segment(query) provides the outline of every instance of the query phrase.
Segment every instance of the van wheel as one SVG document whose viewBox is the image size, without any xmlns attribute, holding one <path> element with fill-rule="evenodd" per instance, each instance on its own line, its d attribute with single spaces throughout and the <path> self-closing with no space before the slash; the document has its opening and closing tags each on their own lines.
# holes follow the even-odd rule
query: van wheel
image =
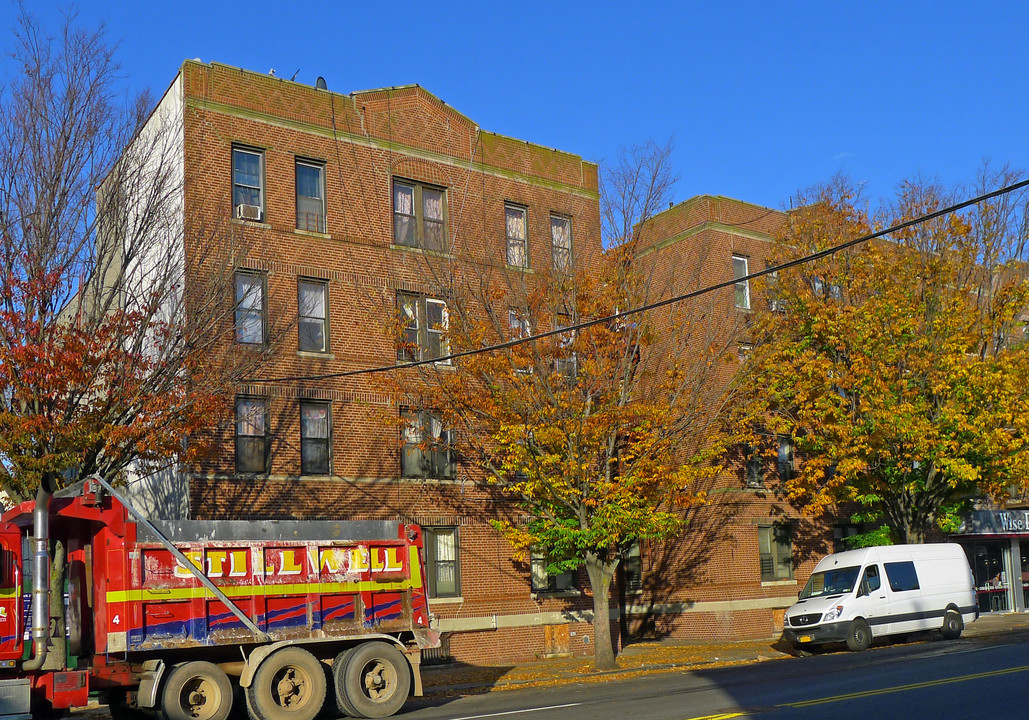
<svg viewBox="0 0 1029 720">
<path fill-rule="evenodd" d="M 847 645 L 850 650 L 859 652 L 867 649 L 871 642 L 871 631 L 866 621 L 860 618 L 856 618 L 851 624 L 849 633 L 846 641 Z"/>
<path fill-rule="evenodd" d="M 959 639 L 963 628 L 962 616 L 955 610 L 949 608 L 946 612 L 941 630 L 941 633 L 944 639 L 950 640 Z"/>
</svg>

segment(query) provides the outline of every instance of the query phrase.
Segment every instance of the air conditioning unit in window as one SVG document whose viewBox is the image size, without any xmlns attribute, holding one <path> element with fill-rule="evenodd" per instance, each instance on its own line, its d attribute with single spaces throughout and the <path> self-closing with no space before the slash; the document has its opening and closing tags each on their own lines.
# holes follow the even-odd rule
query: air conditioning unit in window
<svg viewBox="0 0 1029 720">
<path fill-rule="evenodd" d="M 245 204 L 236 205 L 235 212 L 236 219 L 253 220 L 261 220 L 261 210 L 260 206 Z"/>
</svg>

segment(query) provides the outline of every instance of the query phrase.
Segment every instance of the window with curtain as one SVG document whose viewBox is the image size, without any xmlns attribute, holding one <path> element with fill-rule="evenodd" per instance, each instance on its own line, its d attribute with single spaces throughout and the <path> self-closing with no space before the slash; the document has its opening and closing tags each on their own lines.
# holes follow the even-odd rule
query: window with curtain
<svg viewBox="0 0 1029 720">
<path fill-rule="evenodd" d="M 544 553 L 532 549 L 530 560 L 531 592 L 536 593 L 544 593 L 567 592 L 573 588 L 574 578 L 574 572 L 568 572 L 553 574 L 548 571 L 550 560 Z"/>
<path fill-rule="evenodd" d="M 505 204 L 505 216 L 507 247 L 507 265 L 523 268 L 528 267 L 526 208 L 510 204 Z"/>
<path fill-rule="evenodd" d="M 400 335 L 398 339 L 398 360 L 410 362 L 446 356 L 450 352 L 447 334 L 449 318 L 446 303 L 441 300 L 408 293 L 397 293 L 397 309 L 400 326 Z"/>
<path fill-rule="evenodd" d="M 444 189 L 404 180 L 394 179 L 393 187 L 394 244 L 437 252 L 446 252 L 447 248 L 445 227 L 446 219 L 446 194 Z"/>
<path fill-rule="evenodd" d="M 298 284 L 298 346 L 300 351 L 321 353 L 328 352 L 328 328 L 327 295 L 328 287 L 326 281 L 299 279 Z"/>
<path fill-rule="evenodd" d="M 734 304 L 737 309 L 750 309 L 749 280 L 745 279 L 749 273 L 748 266 L 748 258 L 741 256 L 733 255 L 732 260 L 733 276 L 735 281 L 734 292 Z"/>
<path fill-rule="evenodd" d="M 455 473 L 455 464 L 453 458 L 451 431 L 445 427 L 439 413 L 423 410 L 419 411 L 405 410 L 401 413 L 403 421 L 401 459 L 401 476 L 411 478 L 453 478 Z"/>
<path fill-rule="evenodd" d="M 447 526 L 445 527 L 423 527 L 425 544 L 426 568 L 428 580 L 428 590 L 430 598 L 460 597 L 459 546 L 458 527 Z"/>
<path fill-rule="evenodd" d="M 265 398 L 253 397 L 238 397 L 236 401 L 235 442 L 236 473 L 264 473 L 268 472 L 269 448 L 268 417 L 267 402 Z"/>
<path fill-rule="evenodd" d="M 298 159 L 296 163 L 296 227 L 301 230 L 322 233 L 326 232 L 325 173 L 325 168 L 324 164 Z"/>
<path fill-rule="evenodd" d="M 553 260 L 555 270 L 567 270 L 571 268 L 572 236 L 572 223 L 570 218 L 555 215 L 551 215 L 551 225 Z"/>
<path fill-rule="evenodd" d="M 236 340 L 240 343 L 257 345 L 264 344 L 266 340 L 266 286 L 265 277 L 261 274 L 253 272 L 237 271 L 234 276 L 235 296 L 234 323 Z"/>
<path fill-rule="evenodd" d="M 761 581 L 793 580 L 793 569 L 791 527 L 786 522 L 767 526 L 758 526 L 761 575 Z"/>
<path fill-rule="evenodd" d="M 241 217 L 254 220 L 262 220 L 264 216 L 264 152 L 257 149 L 241 147 L 232 147 L 233 204 L 234 210 L 233 217 Z M 241 206 L 256 208 L 254 216 L 239 211 Z"/>
<path fill-rule="evenodd" d="M 300 405 L 301 423 L 301 473 L 305 475 L 325 475 L 330 474 L 331 446 L 330 408 L 328 402 L 302 401 Z"/>
</svg>

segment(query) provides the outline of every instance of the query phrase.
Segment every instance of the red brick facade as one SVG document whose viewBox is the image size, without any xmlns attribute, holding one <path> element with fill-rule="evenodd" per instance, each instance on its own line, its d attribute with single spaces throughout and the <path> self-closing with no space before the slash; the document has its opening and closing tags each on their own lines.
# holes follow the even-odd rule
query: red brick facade
<svg viewBox="0 0 1029 720">
<path fill-rule="evenodd" d="M 186 61 L 168 97 L 180 93 L 186 222 L 223 228 L 246 248 L 237 265 L 264 288 L 260 312 L 235 323 L 261 335 L 259 343 L 238 343 L 231 352 L 272 352 L 260 378 L 305 377 L 382 367 L 394 364 L 398 353 L 391 337 L 400 292 L 430 296 L 437 282 L 469 282 L 488 273 L 512 285 L 552 271 L 551 217 L 571 219 L 573 263 L 590 269 L 601 255 L 598 167 L 576 156 L 492 134 L 416 85 L 343 95 L 225 66 Z M 460 468 L 450 479 L 401 479 L 397 431 L 387 420 L 401 411 L 368 375 L 247 384 L 238 393 L 265 405 L 268 463 L 265 472 L 238 473 L 233 424 L 223 427 L 219 452 L 188 477 L 188 514 L 194 518 L 401 518 L 431 528 L 457 528 L 459 592 L 430 604 L 456 660 L 494 664 L 554 654 L 592 654 L 591 599 L 576 588 L 566 593 L 532 594 L 528 564 L 513 560 L 511 548 L 486 521 L 507 511 Z M 824 537 L 824 530 L 792 517 L 795 580 L 762 583 L 758 528 L 781 518 L 781 503 L 764 490 L 744 489 L 739 478 L 726 476 L 711 490 L 712 503 L 696 513 L 683 539 L 642 550 L 643 591 L 625 597 L 629 629 L 660 635 L 729 638 L 769 636 L 781 629 L 781 615 L 824 547 L 807 546 L 805 537 Z M 779 217 L 774 211 L 722 198 L 699 197 L 670 209 L 651 221 L 652 256 L 672 293 L 732 278 L 732 254 L 743 254 L 758 267 Z M 423 233 L 435 219 L 434 193 L 442 193 L 442 244 L 436 251 L 398 243 L 395 195 L 397 183 L 428 204 L 411 213 Z M 301 473 L 301 401 L 319 401 L 329 409 L 329 472 Z M 326 288 L 325 351 L 298 349 L 298 283 Z M 731 290 L 709 296 L 712 325 L 723 338 L 744 338 L 748 312 L 734 310 Z M 527 268 L 508 265 L 505 208 L 508 204 L 526 211 Z M 299 165 L 320 178 L 324 210 L 298 223 Z M 186 267 L 202 266 L 203 247 L 186 242 Z M 612 636 L 618 638 L 619 601 L 612 599 Z"/>
</svg>

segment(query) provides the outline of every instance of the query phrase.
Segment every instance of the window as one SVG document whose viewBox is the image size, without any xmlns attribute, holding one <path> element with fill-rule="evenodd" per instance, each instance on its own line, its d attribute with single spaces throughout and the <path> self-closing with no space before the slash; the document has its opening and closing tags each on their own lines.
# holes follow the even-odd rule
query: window
<svg viewBox="0 0 1029 720">
<path fill-rule="evenodd" d="M 550 215 L 553 257 L 553 262 L 555 270 L 568 270 L 571 266 L 572 236 L 572 226 L 570 218 L 554 215 Z"/>
<path fill-rule="evenodd" d="M 404 421 L 403 430 L 403 444 L 401 452 L 401 476 L 409 478 L 454 478 L 454 467 L 451 431 L 444 428 L 441 417 L 436 413 L 428 411 L 416 411 L 404 410 L 401 415 Z"/>
<path fill-rule="evenodd" d="M 778 474 L 781 480 L 786 481 L 792 479 L 795 470 L 794 459 L 794 448 L 792 440 L 788 437 L 784 436 L 778 436 L 777 459 L 777 468 Z"/>
<path fill-rule="evenodd" d="M 445 193 L 443 189 L 406 181 L 394 180 L 393 191 L 394 226 L 394 244 L 440 252 L 446 252 L 445 231 Z"/>
<path fill-rule="evenodd" d="M 833 528 L 833 552 L 837 553 L 852 549 L 847 540 L 861 533 L 861 526 L 856 524 L 847 523 L 845 524 L 836 524 Z"/>
<path fill-rule="evenodd" d="M 749 445 L 744 445 L 742 450 L 745 466 L 745 483 L 747 488 L 760 488 L 764 487 L 764 476 L 761 457 L 753 447 Z"/>
<path fill-rule="evenodd" d="M 885 570 L 891 590 L 895 592 L 900 592 L 920 589 L 913 561 L 901 561 L 903 562 L 884 563 Z"/>
<path fill-rule="evenodd" d="M 879 589 L 881 585 L 880 577 L 877 565 L 869 565 L 865 571 L 862 580 L 862 589 L 870 593 Z"/>
<path fill-rule="evenodd" d="M 458 552 L 459 547 L 457 527 L 424 527 L 424 532 L 426 567 L 428 582 L 428 593 L 430 598 L 455 597 L 460 595 Z"/>
<path fill-rule="evenodd" d="M 558 356 L 554 362 L 555 372 L 569 379 L 574 379 L 577 374 L 577 358 L 573 348 L 575 337 L 575 330 L 570 330 L 559 335 L 557 340 L 555 349 Z M 555 316 L 555 329 L 560 330 L 574 325 L 572 315 L 558 312 Z"/>
<path fill-rule="evenodd" d="M 297 159 L 296 164 L 296 228 L 302 230 L 321 233 L 326 232 L 325 177 L 325 168 L 324 164 Z"/>
<path fill-rule="evenodd" d="M 749 358 L 753 351 L 753 344 L 746 342 L 739 342 L 737 348 L 737 354 L 738 360 L 742 363 L 746 362 Z"/>
<path fill-rule="evenodd" d="M 550 574 L 547 569 L 550 563 L 549 559 L 543 554 L 534 550 L 531 553 L 531 592 L 536 593 L 566 592 L 572 589 L 574 578 L 574 573 L 568 572 L 557 574 Z"/>
<path fill-rule="evenodd" d="M 622 562 L 624 580 L 626 591 L 635 592 L 642 590 L 642 568 L 641 551 L 639 543 L 633 543 L 626 552 Z"/>
<path fill-rule="evenodd" d="M 328 329 L 327 314 L 327 283 L 323 281 L 299 279 L 298 284 L 298 346 L 300 351 L 321 353 L 328 352 L 327 333 Z"/>
<path fill-rule="evenodd" d="M 748 267 L 748 259 L 742 256 L 732 255 L 733 276 L 735 281 L 734 296 L 734 303 L 736 308 L 741 309 L 750 309 L 750 303 L 749 280 L 744 279 L 749 274 Z"/>
<path fill-rule="evenodd" d="M 331 444 L 329 403 L 324 402 L 302 401 L 300 405 L 301 421 L 301 475 L 326 475 L 330 473 Z"/>
<path fill-rule="evenodd" d="M 448 325 L 448 315 L 446 303 L 441 300 L 399 292 L 397 298 L 398 313 L 401 325 L 400 345 L 398 349 L 398 361 L 416 361 L 441 357 L 449 354 L 449 345 L 446 334 Z"/>
<path fill-rule="evenodd" d="M 768 300 L 768 304 L 770 312 L 785 312 L 785 301 L 779 297 L 780 288 L 779 285 L 778 271 L 774 270 L 766 275 L 766 292 Z M 766 267 L 771 267 L 771 263 L 766 263 Z"/>
<path fill-rule="evenodd" d="M 760 526 L 758 530 L 761 576 L 761 581 L 791 580 L 793 576 L 791 529 L 789 525 L 782 523 L 769 526 Z"/>
<path fill-rule="evenodd" d="M 259 345 L 265 343 L 266 322 L 265 303 L 266 287 L 264 275 L 251 272 L 237 272 L 234 279 L 235 289 L 235 303 L 234 320 L 236 340 L 241 343 Z"/>
<path fill-rule="evenodd" d="M 505 215 L 507 246 L 507 265 L 523 268 L 528 267 L 526 209 L 515 205 L 505 204 Z"/>
<path fill-rule="evenodd" d="M 264 216 L 264 151 L 239 147 L 232 148 L 233 202 L 234 218 L 261 221 Z"/>
<path fill-rule="evenodd" d="M 235 449 L 237 473 L 264 473 L 268 472 L 269 448 L 268 419 L 267 404 L 265 398 L 245 397 L 238 397 L 236 401 L 236 418 Z"/>
</svg>

